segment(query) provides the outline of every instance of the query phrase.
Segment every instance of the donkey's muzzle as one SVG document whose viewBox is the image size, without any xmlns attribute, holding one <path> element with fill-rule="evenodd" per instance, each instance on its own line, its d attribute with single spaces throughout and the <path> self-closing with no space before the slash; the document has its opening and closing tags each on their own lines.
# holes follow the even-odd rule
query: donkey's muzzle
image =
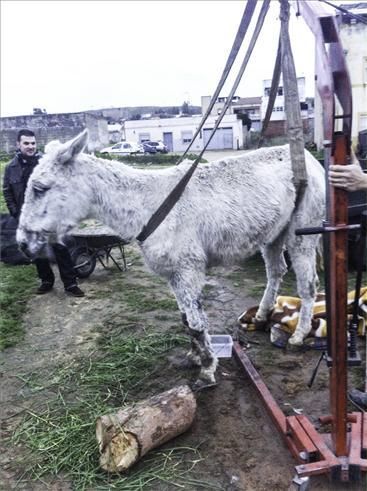
<svg viewBox="0 0 367 491">
<path fill-rule="evenodd" d="M 28 244 L 25 242 L 20 242 L 18 245 L 19 248 L 24 255 L 28 258 L 32 258 L 33 256 L 30 252 L 28 248 Z"/>
</svg>

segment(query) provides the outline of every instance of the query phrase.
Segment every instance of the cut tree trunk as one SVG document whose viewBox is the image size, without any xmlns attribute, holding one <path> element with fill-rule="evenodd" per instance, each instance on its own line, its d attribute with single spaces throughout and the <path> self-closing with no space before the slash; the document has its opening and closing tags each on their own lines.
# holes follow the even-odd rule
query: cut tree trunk
<svg viewBox="0 0 367 491">
<path fill-rule="evenodd" d="M 161 445 L 176 436 L 187 430 L 193 422 L 196 409 L 196 400 L 192 391 L 188 386 L 179 386 L 128 407 L 119 410 L 115 413 L 101 416 L 97 419 L 96 428 L 96 436 L 99 446 L 100 454 L 100 466 L 105 470 L 111 472 L 118 472 L 125 471 L 150 450 Z"/>
</svg>

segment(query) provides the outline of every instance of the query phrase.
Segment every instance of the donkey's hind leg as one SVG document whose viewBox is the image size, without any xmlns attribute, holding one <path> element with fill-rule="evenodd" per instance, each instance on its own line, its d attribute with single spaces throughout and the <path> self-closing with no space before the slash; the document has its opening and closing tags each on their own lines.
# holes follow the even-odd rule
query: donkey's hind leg
<svg viewBox="0 0 367 491">
<path fill-rule="evenodd" d="M 289 247 L 288 250 L 297 281 L 297 288 L 298 294 L 302 302 L 297 326 L 295 331 L 288 341 L 292 345 L 298 346 L 303 344 L 303 340 L 309 333 L 311 329 L 311 324 L 314 304 L 318 283 L 318 277 L 316 269 L 316 252 L 317 238 L 313 237 L 302 237 L 302 241 L 295 247 Z"/>
<path fill-rule="evenodd" d="M 191 341 L 191 354 L 194 360 L 200 360 L 201 370 L 200 369 L 199 379 L 196 384 L 197 387 L 206 386 L 215 384 L 215 373 L 217 365 L 217 359 L 213 351 L 208 332 L 208 320 L 200 302 L 200 296 L 204 278 L 204 274 L 200 274 L 197 269 L 192 275 L 188 270 L 185 274 L 175 272 L 170 279 L 170 285 L 176 297 L 178 305 L 181 311 L 185 313 L 186 320 Z"/>
<path fill-rule="evenodd" d="M 268 319 L 268 317 L 274 306 L 282 278 L 287 271 L 287 266 L 285 261 L 283 252 L 284 242 L 284 238 L 282 235 L 272 243 L 265 246 L 262 252 L 266 268 L 267 284 L 257 312 L 255 316 L 255 321 L 259 323 L 265 323 Z"/>
</svg>

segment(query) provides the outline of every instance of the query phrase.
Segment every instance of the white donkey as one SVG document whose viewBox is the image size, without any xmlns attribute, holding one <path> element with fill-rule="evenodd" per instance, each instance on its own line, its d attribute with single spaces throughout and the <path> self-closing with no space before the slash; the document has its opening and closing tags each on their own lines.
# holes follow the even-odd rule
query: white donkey
<svg viewBox="0 0 367 491">
<path fill-rule="evenodd" d="M 208 321 L 199 299 L 205 280 L 206 267 L 242 260 L 261 249 L 265 261 L 268 282 L 256 316 L 257 321 L 265 321 L 273 306 L 282 277 L 287 268 L 283 256 L 284 247 L 288 250 L 297 279 L 298 294 L 303 301 L 297 328 L 289 342 L 298 346 L 309 332 L 317 281 L 316 256 L 317 236 L 295 236 L 296 228 L 320 225 L 324 215 L 324 171 L 320 164 L 306 151 L 308 185 L 299 204 L 295 207 L 296 192 L 292 180 L 289 145 L 251 151 L 245 154 L 199 165 L 181 198 L 157 229 L 140 246 L 148 266 L 170 283 L 191 338 L 190 360 L 201 366 L 198 386 L 214 384 L 217 359 L 213 353 L 208 332 Z M 60 240 L 79 222 L 88 217 L 95 217 L 112 228 L 127 242 L 133 241 L 146 223 L 188 168 L 190 162 L 160 170 L 140 170 L 82 153 L 89 137 L 85 131 L 67 143 L 53 142 L 47 145 L 45 154 L 29 179 L 17 233 L 19 246 L 31 256 L 40 253 L 48 241 Z"/>
</svg>

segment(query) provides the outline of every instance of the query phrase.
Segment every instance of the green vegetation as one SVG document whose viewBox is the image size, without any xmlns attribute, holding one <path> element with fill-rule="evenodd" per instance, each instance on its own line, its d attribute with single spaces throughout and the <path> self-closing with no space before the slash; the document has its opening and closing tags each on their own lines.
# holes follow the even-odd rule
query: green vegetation
<svg viewBox="0 0 367 491">
<path fill-rule="evenodd" d="M 187 339 L 176 335 L 150 334 L 138 339 L 134 336 L 127 337 L 121 333 L 114 335 L 105 333 L 100 342 L 98 356 L 77 361 L 67 367 L 60 367 L 47 377 L 47 387 L 41 386 L 41 382 L 35 377 L 26 381 L 30 390 L 37 392 L 46 388 L 48 393 L 54 393 L 54 399 L 48 402 L 41 410 L 29 411 L 13 437 L 13 441 L 26 446 L 29 451 L 22 464 L 24 469 L 23 479 L 38 480 L 47 475 L 54 476 L 61 473 L 67 481 L 71 481 L 74 490 L 96 489 L 137 490 L 159 489 L 159 482 L 187 489 L 198 488 L 213 489 L 212 485 L 206 482 L 192 479 L 190 472 L 197 462 L 201 460 L 198 450 L 194 448 L 166 448 L 151 452 L 148 457 L 126 474 L 106 476 L 98 467 L 98 450 L 95 435 L 95 421 L 97 416 L 115 411 L 117 407 L 134 402 L 136 394 L 141 390 L 154 392 L 159 384 L 160 374 L 165 372 L 164 368 L 166 361 L 164 355 L 174 347 L 187 343 Z M 162 384 L 168 382 L 163 377 Z"/>
<path fill-rule="evenodd" d="M 32 291 L 36 284 L 36 274 L 33 266 L 10 266 L 0 263 L 0 350 L 14 345 L 24 337 L 24 330 L 22 324 L 22 317 L 26 310 L 27 302 L 31 295 Z M 9 161 L 11 157 L 1 155 L 0 168 L 1 183 L 5 166 Z M 0 192 L 0 213 L 8 213 L 2 192 Z"/>
<path fill-rule="evenodd" d="M 152 288 L 142 287 L 141 285 L 125 284 L 123 291 L 123 304 L 132 312 L 138 312 L 142 313 L 160 310 L 177 312 L 177 304 L 174 296 L 163 298 L 159 292 L 155 293 Z"/>
<path fill-rule="evenodd" d="M 0 313 L 0 350 L 14 345 L 24 337 L 24 329 L 22 323 L 22 319 L 23 315 L 26 311 L 27 303 L 36 285 L 36 274 L 34 266 L 10 266 L 0 263 Z"/>
<path fill-rule="evenodd" d="M 0 166 L 2 163 L 6 163 L 10 161 L 12 157 L 12 155 L 5 152 L 1 152 L 0 150 Z"/>
<path fill-rule="evenodd" d="M 2 192 L 2 188 L 3 176 L 6 164 L 11 160 L 0 156 L 0 181 L 1 185 L 0 200 L 0 213 L 8 213 L 3 194 Z"/>
<path fill-rule="evenodd" d="M 305 144 L 305 148 L 318 160 L 322 160 L 323 162 L 324 156 L 324 151 L 322 150 L 318 150 L 316 144 L 311 142 Z"/>
</svg>

